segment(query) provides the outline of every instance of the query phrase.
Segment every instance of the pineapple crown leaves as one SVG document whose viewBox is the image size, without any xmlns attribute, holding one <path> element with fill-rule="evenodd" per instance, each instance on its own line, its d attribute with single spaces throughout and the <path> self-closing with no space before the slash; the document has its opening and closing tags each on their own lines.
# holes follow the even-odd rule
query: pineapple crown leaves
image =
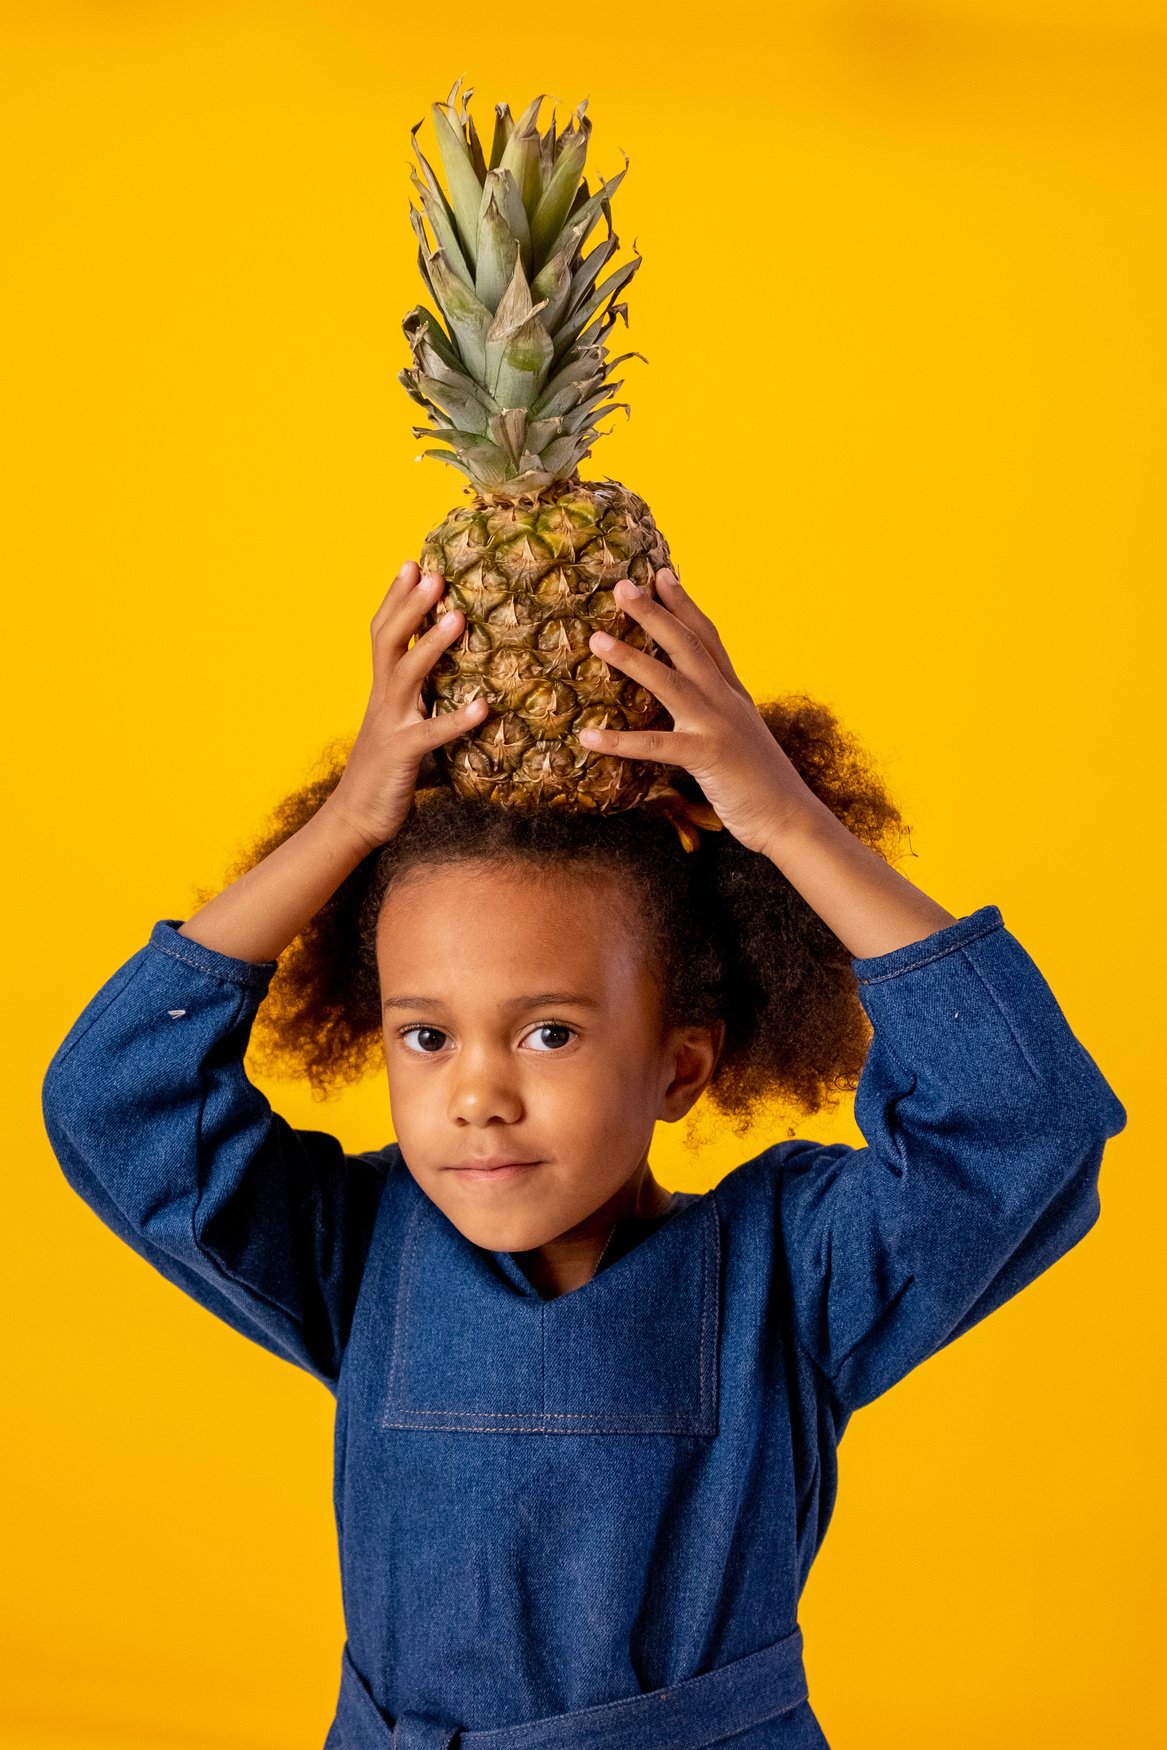
<svg viewBox="0 0 1167 1750">
<path fill-rule="evenodd" d="M 608 380 L 608 372 L 638 351 L 608 361 L 604 337 L 619 316 L 627 323 L 627 304 L 615 300 L 642 262 L 640 255 L 600 278 L 620 245 L 612 227 L 610 200 L 629 165 L 591 191 L 583 174 L 591 127 L 585 98 L 557 135 L 554 109 L 548 129 L 540 131 L 537 118 L 547 94 L 539 95 L 514 121 L 507 104 L 498 104 L 488 162 L 467 104 L 473 88 L 459 95 L 460 77 L 445 103 L 431 106 L 445 189 L 417 145 L 418 121 L 410 133 L 419 168 L 409 172 L 420 206 L 409 205 L 422 278 L 440 315 L 419 304 L 403 321 L 413 360 L 399 379 L 432 422 L 412 429 L 416 437 L 437 437 L 446 447 L 422 452 L 459 468 L 475 490 L 513 499 L 571 478 L 599 432 L 599 421 L 628 404 L 609 400 L 623 383 Z M 608 235 L 584 256 L 585 245 L 602 215 Z"/>
</svg>

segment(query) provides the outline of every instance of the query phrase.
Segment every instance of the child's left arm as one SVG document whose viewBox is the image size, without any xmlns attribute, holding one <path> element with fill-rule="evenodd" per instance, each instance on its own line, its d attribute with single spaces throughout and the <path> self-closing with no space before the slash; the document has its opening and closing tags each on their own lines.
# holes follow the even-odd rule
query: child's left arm
<svg viewBox="0 0 1167 1750">
<path fill-rule="evenodd" d="M 661 601 L 619 584 L 616 599 L 670 656 L 672 668 L 619 640 L 593 636 L 597 653 L 658 695 L 674 719 L 673 731 L 587 733 L 580 738 L 604 753 L 682 765 L 697 779 L 720 820 L 742 843 L 769 856 L 851 952 L 861 999 L 875 1032 L 856 1094 L 855 1115 L 867 1147 L 796 1140 L 770 1150 L 779 1197 L 780 1236 L 798 1342 L 845 1411 L 869 1401 L 1028 1284 L 1082 1237 L 1099 1215 L 1098 1178 L 1105 1141 L 1125 1126 L 1126 1110 L 1073 1032 L 1040 971 L 992 904 L 956 919 L 857 839 L 800 779 L 733 670 L 715 627 L 666 570 L 655 574 Z"/>
<path fill-rule="evenodd" d="M 770 857 L 854 956 L 875 956 L 919 940 L 957 920 L 857 838 L 807 786 L 775 738 L 736 673 L 715 626 L 666 568 L 654 573 L 659 600 L 625 580 L 615 585 L 615 600 L 669 656 L 671 666 L 606 633 L 596 632 L 589 641 L 596 653 L 656 695 L 674 718 L 672 730 L 629 731 L 583 730 L 580 743 L 603 754 L 683 766 L 697 781 L 718 818 L 740 843 Z"/>
<path fill-rule="evenodd" d="M 1126 1111 L 1093 1060 L 1072 1032 L 1048 984 L 995 905 L 986 905 L 923 940 L 882 955 L 853 959 L 861 1000 L 875 1031 L 855 1097 L 855 1118 L 868 1146 L 795 1140 L 772 1149 L 783 1256 L 798 1343 L 847 1411 L 870 1401 L 1033 1281 L 1084 1236 L 1100 1214 L 1098 1182 L 1105 1142 L 1125 1127 Z"/>
</svg>

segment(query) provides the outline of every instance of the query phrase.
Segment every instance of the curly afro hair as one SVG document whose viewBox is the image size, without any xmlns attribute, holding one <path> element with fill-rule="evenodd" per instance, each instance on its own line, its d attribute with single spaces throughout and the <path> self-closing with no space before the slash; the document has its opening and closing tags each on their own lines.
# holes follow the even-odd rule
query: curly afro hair
<svg viewBox="0 0 1167 1750">
<path fill-rule="evenodd" d="M 714 1074 L 690 1118 L 711 1107 L 741 1136 L 768 1107 L 814 1115 L 857 1087 L 872 1032 L 860 1000 L 850 952 L 769 858 L 745 847 L 726 830 L 702 832 L 699 849 L 685 851 L 671 822 L 651 810 L 635 808 L 612 814 L 516 809 L 457 796 L 428 755 L 422 762 L 410 814 L 393 840 L 366 856 L 283 954 L 255 1021 L 251 1043 L 259 1066 L 277 1076 L 305 1077 L 316 1099 L 325 1099 L 385 1064 L 375 939 L 378 921 L 390 884 L 413 866 L 480 859 L 619 878 L 623 892 L 638 895 L 646 955 L 662 989 L 664 1026 L 725 1023 L 725 1040 Z M 824 703 L 797 694 L 759 704 L 759 713 L 806 785 L 855 836 L 889 862 L 896 860 L 907 826 L 865 750 Z M 282 800 L 261 834 L 226 873 L 231 881 L 268 855 L 312 817 L 339 781 L 351 743 L 333 742 L 324 750 L 317 776 Z M 686 771 L 670 769 L 675 788 L 698 800 L 703 792 Z"/>
</svg>

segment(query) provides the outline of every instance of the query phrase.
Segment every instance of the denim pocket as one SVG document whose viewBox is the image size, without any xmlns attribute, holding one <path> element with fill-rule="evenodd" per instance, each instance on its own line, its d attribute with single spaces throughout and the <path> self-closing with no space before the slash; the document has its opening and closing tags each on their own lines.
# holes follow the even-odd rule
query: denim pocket
<svg viewBox="0 0 1167 1750">
<path fill-rule="evenodd" d="M 518 1292 L 480 1248 L 473 1247 L 428 1199 L 419 1197 L 404 1227 L 394 1317 L 386 1334 L 388 1377 L 380 1428 L 489 1433 L 716 1435 L 718 1422 L 720 1228 L 715 1200 L 709 1195 L 681 1210 L 586 1284 L 548 1301 Z"/>
</svg>

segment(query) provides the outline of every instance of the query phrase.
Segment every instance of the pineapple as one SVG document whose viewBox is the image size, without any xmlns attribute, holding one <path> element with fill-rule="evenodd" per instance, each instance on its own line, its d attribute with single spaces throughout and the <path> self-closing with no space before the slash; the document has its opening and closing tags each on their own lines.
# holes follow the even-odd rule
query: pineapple
<svg viewBox="0 0 1167 1750">
<path fill-rule="evenodd" d="M 492 709 L 474 729 L 434 753 L 457 792 L 517 807 L 548 806 L 607 811 L 662 801 L 671 814 L 681 799 L 659 764 L 598 754 L 578 744 L 582 727 L 670 728 L 672 717 L 652 693 L 590 651 L 589 635 L 601 628 L 668 664 L 668 656 L 615 602 L 612 586 L 625 575 L 652 593 L 654 570 L 670 564 L 668 547 L 643 499 L 615 480 L 585 481 L 577 473 L 605 416 L 628 404 L 608 400 L 622 386 L 606 375 L 634 352 L 608 362 L 603 335 L 627 307 L 614 300 L 640 264 L 640 257 L 599 278 L 617 248 L 609 202 L 629 166 L 591 192 L 582 174 L 590 129 L 585 99 L 558 138 L 554 120 L 539 132 L 540 96 L 514 121 L 506 104 L 498 105 L 488 165 L 459 78 L 446 102 L 431 105 L 447 195 L 411 134 L 421 170 L 410 173 L 422 210 L 410 205 L 422 276 L 445 323 L 421 305 L 403 321 L 414 363 L 399 378 L 433 423 L 412 430 L 448 446 L 424 451 L 466 474 L 470 503 L 457 506 L 425 537 L 420 564 L 445 578 L 446 590 L 419 628 L 419 634 L 453 606 L 466 616 L 462 634 L 436 661 L 423 683 L 423 701 L 431 716 L 483 694 Z M 609 234 L 585 256 L 582 249 L 602 213 Z M 683 808 L 675 820 L 687 849 L 697 843 Z"/>
</svg>

